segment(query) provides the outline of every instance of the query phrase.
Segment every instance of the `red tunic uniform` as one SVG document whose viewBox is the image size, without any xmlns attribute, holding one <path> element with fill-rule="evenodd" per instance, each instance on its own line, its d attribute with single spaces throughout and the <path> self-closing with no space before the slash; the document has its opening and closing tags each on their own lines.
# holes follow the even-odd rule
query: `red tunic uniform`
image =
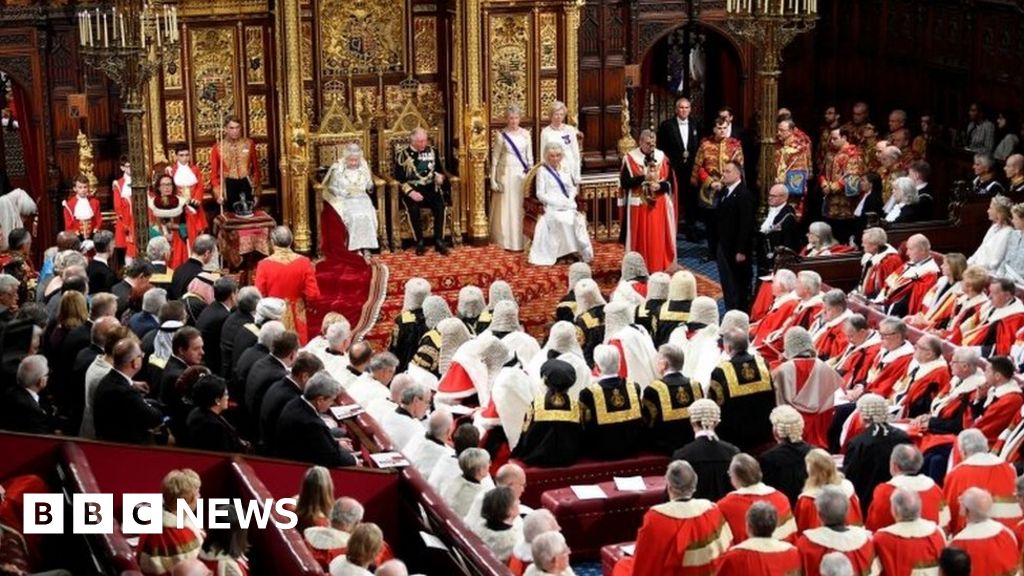
<svg viewBox="0 0 1024 576">
<path fill-rule="evenodd" d="M 824 527 L 816 528 L 805 531 L 798 541 L 797 546 L 801 556 L 805 576 L 819 576 L 821 560 L 827 554 L 834 551 L 842 553 L 849 559 L 855 575 L 877 575 L 881 571 L 869 531 L 855 526 L 848 526 L 846 530 L 841 532 Z"/>
<path fill-rule="evenodd" d="M 736 545 L 725 554 L 717 574 L 721 576 L 798 576 L 802 574 L 800 554 L 796 547 L 789 543 L 769 538 L 751 538 Z"/>
<path fill-rule="evenodd" d="M 1022 518 L 1022 512 L 1015 496 L 1016 474 L 1012 466 L 994 454 L 983 453 L 973 455 L 954 467 L 945 478 L 944 493 L 951 515 L 951 531 L 956 534 L 964 527 L 966 520 L 960 513 L 959 497 L 969 487 L 983 487 L 991 494 L 993 501 L 989 516 L 1012 530 Z M 976 572 L 982 574 L 987 572 Z"/>
<path fill-rule="evenodd" d="M 665 576 L 692 576 L 714 574 L 722 560 L 722 556 L 732 543 L 732 536 L 729 526 L 714 503 L 703 499 L 694 499 L 687 501 L 676 501 L 654 506 L 645 514 L 643 524 L 638 532 L 634 557 L 626 558 L 618 563 L 613 571 L 613 576 L 626 576 L 633 574 L 640 576 L 654 575 Z"/>
<path fill-rule="evenodd" d="M 903 488 L 917 492 L 921 499 L 921 518 L 935 523 L 943 529 L 948 527 L 950 520 L 950 512 L 941 490 L 930 477 L 922 474 L 912 476 L 902 475 L 896 476 L 884 483 L 877 485 L 874 490 L 872 500 L 868 510 L 866 526 L 869 530 L 875 531 L 895 523 L 891 510 L 890 497 L 896 489 Z"/>
<path fill-rule="evenodd" d="M 951 540 L 950 546 L 964 550 L 971 558 L 971 573 L 988 576 L 1007 576 L 1019 574 L 1020 566 L 1020 546 L 1012 530 L 1004 525 L 992 519 L 968 525 Z"/>
<path fill-rule="evenodd" d="M 210 178 L 212 186 L 216 190 L 221 189 L 223 177 L 239 179 L 246 178 L 250 179 L 253 190 L 259 190 L 261 181 L 260 165 L 256 147 L 251 139 L 242 138 L 234 143 L 228 140 L 216 142 L 211 150 L 210 163 Z"/>
<path fill-rule="evenodd" d="M 725 165 L 731 161 L 736 161 L 742 166 L 744 162 L 742 143 L 737 139 L 729 137 L 716 141 L 714 137 L 708 137 L 701 142 L 696 155 L 692 173 L 690 179 L 691 184 L 699 188 L 698 202 L 701 208 L 710 209 L 717 207 L 716 192 L 711 189 L 711 183 L 720 182 Z"/>
<path fill-rule="evenodd" d="M 796 522 L 799 534 L 808 530 L 820 527 L 821 523 L 815 505 L 815 499 L 820 492 L 819 488 L 805 489 L 798 498 L 795 513 Z M 862 526 L 864 522 L 861 512 L 861 507 L 853 485 L 849 481 L 844 479 L 839 486 L 849 497 L 849 503 L 846 523 L 852 526 Z"/>
<path fill-rule="evenodd" d="M 75 194 L 72 194 L 63 204 L 63 210 L 65 230 L 75 232 L 85 238 L 90 238 L 95 232 L 101 228 L 102 222 L 102 216 L 98 199 L 92 196 L 87 197 L 86 200 L 91 210 L 91 217 L 88 219 L 78 220 L 75 215 L 75 209 L 79 201 L 83 200 Z"/>
<path fill-rule="evenodd" d="M 902 266 L 903 262 L 896 249 L 887 244 L 884 249 L 878 253 L 873 255 L 865 254 L 862 258 L 862 271 L 858 291 L 868 298 L 875 298 L 884 286 L 885 280 Z"/>
<path fill-rule="evenodd" d="M 676 204 L 672 196 L 676 193 L 676 186 L 672 184 L 670 193 L 659 193 L 654 196 L 653 202 L 646 202 L 642 189 L 638 187 L 623 195 L 622 203 L 628 199 L 629 231 L 626 240 L 626 250 L 636 251 L 643 255 L 650 272 L 664 271 L 676 263 L 676 245 L 675 241 L 677 217 Z M 643 153 L 638 149 L 634 149 L 623 159 L 623 170 L 631 177 L 643 177 L 647 170 Z M 654 156 L 659 182 L 671 182 L 672 176 L 670 165 L 662 150 L 654 150 Z"/>
<path fill-rule="evenodd" d="M 130 192 L 125 189 L 127 179 L 123 176 L 112 183 L 112 193 L 114 209 L 117 216 L 115 223 L 115 247 L 124 249 L 127 257 L 137 257 L 137 243 L 135 237 L 135 223 Z M 123 197 L 123 193 L 128 193 L 127 197 Z"/>
<path fill-rule="evenodd" d="M 752 505 L 761 501 L 767 502 L 775 508 L 777 515 L 777 527 L 772 535 L 774 539 L 791 543 L 796 541 L 797 526 L 787 497 L 777 490 L 762 483 L 735 490 L 729 493 L 718 502 L 718 507 L 728 523 L 732 532 L 734 541 L 742 542 L 748 538 L 746 527 L 746 515 Z"/>
<path fill-rule="evenodd" d="M 945 538 L 942 531 L 935 523 L 928 520 L 920 519 L 914 521 L 897 523 L 881 529 L 874 534 L 873 542 L 883 574 L 887 576 L 912 576 L 925 573 L 937 573 L 938 559 L 945 545 Z"/>
<path fill-rule="evenodd" d="M 257 288 L 264 297 L 276 297 L 284 299 L 289 304 L 282 320 L 287 329 L 295 331 L 303 345 L 308 341 L 308 333 L 306 319 L 306 302 L 318 300 L 320 295 L 314 268 L 309 259 L 286 249 L 275 248 L 274 254 L 264 259 L 257 264 L 255 283 Z"/>
</svg>

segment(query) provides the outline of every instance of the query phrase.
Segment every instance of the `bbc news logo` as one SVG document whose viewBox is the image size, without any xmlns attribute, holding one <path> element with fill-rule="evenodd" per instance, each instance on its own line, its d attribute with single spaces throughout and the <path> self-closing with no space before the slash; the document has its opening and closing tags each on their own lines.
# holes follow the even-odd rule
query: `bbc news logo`
<svg viewBox="0 0 1024 576">
<path fill-rule="evenodd" d="M 268 499 L 262 502 L 237 498 L 211 498 L 197 500 L 194 511 L 184 499 L 178 499 L 174 510 L 175 524 L 179 529 L 191 526 L 201 529 L 227 529 L 231 527 L 226 520 L 232 508 L 243 529 L 263 529 L 272 524 L 282 529 L 295 528 L 299 519 L 294 511 L 296 498 Z M 71 534 L 110 534 L 114 532 L 115 507 L 113 494 L 91 493 L 71 495 Z M 121 532 L 126 535 L 159 534 L 163 531 L 164 508 L 162 495 L 151 493 L 126 493 L 121 496 Z M 59 493 L 26 493 L 24 497 L 23 520 L 24 534 L 66 534 L 64 495 Z"/>
</svg>

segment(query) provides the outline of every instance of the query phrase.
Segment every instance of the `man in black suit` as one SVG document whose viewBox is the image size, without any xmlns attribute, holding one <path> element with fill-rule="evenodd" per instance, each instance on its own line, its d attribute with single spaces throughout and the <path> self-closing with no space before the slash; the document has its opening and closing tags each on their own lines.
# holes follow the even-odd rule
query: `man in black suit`
<svg viewBox="0 0 1024 576">
<path fill-rule="evenodd" d="M 749 298 L 751 277 L 754 219 L 754 199 L 742 180 L 742 167 L 738 162 L 730 161 L 724 167 L 722 177 L 723 189 L 717 217 L 719 237 L 717 265 L 727 310 L 737 309 L 746 311 Z"/>
<path fill-rule="evenodd" d="M 758 258 L 758 270 L 760 275 L 769 274 L 774 268 L 775 257 L 780 248 L 788 248 L 795 251 L 799 246 L 798 225 L 796 219 L 795 209 L 788 203 L 788 191 L 783 184 L 775 184 L 770 189 L 768 195 L 768 211 L 758 230 L 757 236 Z"/>
<path fill-rule="evenodd" d="M 222 326 L 220 341 L 220 356 L 221 360 L 220 375 L 228 381 L 229 393 L 235 394 L 237 390 L 233 387 L 234 381 L 233 346 L 235 337 L 241 330 L 245 330 L 245 324 L 254 324 L 254 313 L 261 297 L 259 290 L 251 286 L 247 286 L 238 291 L 236 309 L 228 315 Z"/>
<path fill-rule="evenodd" d="M 936 218 L 934 203 L 934 199 L 929 182 L 931 170 L 930 165 L 925 160 L 918 160 L 910 163 L 908 174 L 914 183 L 918 193 L 918 201 L 915 209 L 917 220 L 930 220 Z"/>
<path fill-rule="evenodd" d="M 263 399 L 259 415 L 259 432 L 261 451 L 269 455 L 273 455 L 279 452 L 275 444 L 277 422 L 284 407 L 292 400 L 301 396 L 306 385 L 311 377 L 325 367 L 319 358 L 308 352 L 299 352 L 289 375 L 271 385 Z"/>
<path fill-rule="evenodd" d="M 100 230 L 93 235 L 93 241 L 95 249 L 95 254 L 88 264 L 86 270 L 89 286 L 90 293 L 109 292 L 118 281 L 118 276 L 111 268 L 108 262 L 113 250 L 113 234 L 108 230 Z"/>
<path fill-rule="evenodd" d="M 276 437 L 289 439 L 280 445 L 280 457 L 328 467 L 352 466 L 357 464 L 356 459 L 350 451 L 351 447 L 347 441 L 335 438 L 321 416 L 334 404 L 337 395 L 341 388 L 340 384 L 325 372 L 319 372 L 310 379 L 305 388 L 301 397 L 294 398 L 284 407 L 277 422 Z"/>
<path fill-rule="evenodd" d="M 115 344 L 113 351 L 114 367 L 98 384 L 94 400 L 94 416 L 97 439 L 104 440 L 140 444 L 152 443 L 155 431 L 164 424 L 164 418 L 160 411 L 148 404 L 139 390 L 135 388 L 132 379 L 142 367 L 143 355 L 138 343 L 129 337 Z"/>
<path fill-rule="evenodd" d="M 221 277 L 214 282 L 214 301 L 207 306 L 199 316 L 196 322 L 196 328 L 200 330 L 204 343 L 204 358 L 207 365 L 216 373 L 222 369 L 220 344 L 222 329 L 226 321 L 235 305 L 238 293 L 238 284 L 234 279 L 227 277 Z"/>
<path fill-rule="evenodd" d="M 117 299 L 117 308 L 116 315 L 118 319 L 122 319 L 128 309 L 136 285 L 140 285 L 140 289 L 148 287 L 154 270 L 146 258 L 137 258 L 123 268 L 124 278 L 111 287 L 110 292 L 114 294 Z"/>
<path fill-rule="evenodd" d="M 207 234 L 203 234 L 198 236 L 192 244 L 190 258 L 175 269 L 173 273 L 168 295 L 169 299 L 180 299 L 187 291 L 192 280 L 202 272 L 204 267 L 213 257 L 216 243 L 213 237 Z"/>
<path fill-rule="evenodd" d="M 732 458 L 741 451 L 735 446 L 719 439 L 715 432 L 715 428 L 720 421 L 720 409 L 712 399 L 698 399 L 691 404 L 689 411 L 695 439 L 673 453 L 672 460 L 684 460 L 692 466 L 698 477 L 697 489 L 693 496 L 697 498 L 702 498 L 717 501 L 732 490 L 729 474 L 729 468 Z"/>
<path fill-rule="evenodd" d="M 157 236 L 150 239 L 147 245 L 146 254 L 153 269 L 153 274 L 151 278 L 151 283 L 155 286 L 169 291 L 174 272 L 174 269 L 167 264 L 167 260 L 171 257 L 171 245 L 165 237 L 161 236 Z"/>
<path fill-rule="evenodd" d="M 72 405 L 72 413 L 69 418 L 69 430 L 79 430 L 86 403 L 85 392 L 85 383 L 87 370 L 93 363 L 96 357 L 104 354 L 99 335 L 104 332 L 109 332 L 120 325 L 111 314 L 96 318 L 91 324 L 89 344 L 74 356 L 70 373 L 70 389 Z M 116 303 L 110 294 L 105 295 L 111 297 L 111 310 Z M 71 357 L 62 355 L 62 359 Z"/>
<path fill-rule="evenodd" d="M 176 384 L 186 370 L 193 366 L 201 366 L 203 358 L 203 342 L 200 332 L 193 327 L 183 326 L 174 333 L 171 344 L 172 354 L 168 359 L 162 372 L 158 389 L 158 397 L 165 408 L 166 414 L 170 419 L 169 426 L 173 434 L 177 437 L 183 437 L 186 419 L 192 406 L 188 402 Z"/>
<path fill-rule="evenodd" d="M 240 388 L 243 392 L 238 397 L 244 397 L 244 388 L 253 367 L 260 361 L 268 357 L 274 340 L 285 331 L 284 325 L 278 321 L 267 321 L 259 329 L 256 344 L 245 349 L 235 366 L 235 376 Z"/>
<path fill-rule="evenodd" d="M 693 239 L 697 210 L 697 195 L 689 184 L 700 139 L 696 123 L 690 118 L 691 104 L 688 98 L 678 98 L 675 104 L 675 116 L 662 122 L 658 129 L 657 138 L 658 145 L 668 157 L 680 188 L 679 195 L 682 204 L 687 237 Z"/>
<path fill-rule="evenodd" d="M 36 434 L 48 434 L 53 432 L 53 426 L 49 416 L 39 403 L 39 394 L 46 386 L 49 375 L 49 366 L 46 357 L 39 355 L 32 355 L 23 359 L 18 367 L 15 384 L 8 387 L 2 403 L 0 403 L 0 429 Z"/>
<path fill-rule="evenodd" d="M 254 364 L 248 376 L 245 387 L 244 403 L 251 432 L 256 437 L 263 399 L 272 384 L 286 377 L 297 356 L 300 347 L 298 336 L 293 332 L 283 332 L 273 340 L 270 355 Z"/>
</svg>

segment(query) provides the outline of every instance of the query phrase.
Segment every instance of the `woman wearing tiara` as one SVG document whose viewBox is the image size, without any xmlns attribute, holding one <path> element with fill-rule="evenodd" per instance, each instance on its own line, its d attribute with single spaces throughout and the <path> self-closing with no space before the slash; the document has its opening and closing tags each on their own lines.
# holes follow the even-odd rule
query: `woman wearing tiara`
<svg viewBox="0 0 1024 576">
<path fill-rule="evenodd" d="M 359 146 L 353 143 L 345 148 L 344 156 L 333 164 L 328 171 L 323 181 L 325 202 L 342 221 L 344 228 L 327 225 L 327 220 L 332 216 L 325 210 L 323 214 L 325 232 L 323 246 L 325 254 L 337 246 L 344 245 L 345 239 L 343 235 L 347 234 L 347 247 L 349 251 L 360 251 L 365 258 L 369 256 L 370 251 L 379 247 L 377 235 L 378 224 L 377 213 L 370 196 L 373 190 L 373 178 Z M 343 237 L 336 237 L 339 232 Z"/>
<path fill-rule="evenodd" d="M 549 266 L 555 264 L 558 258 L 574 253 L 578 254 L 585 263 L 593 260 L 593 251 L 584 215 L 578 211 L 576 201 L 578 181 L 564 164 L 565 147 L 559 142 L 548 142 L 542 150 L 544 162 L 537 171 L 535 183 L 536 197 L 544 206 L 544 212 L 537 222 L 529 256 L 530 264 Z"/>
<path fill-rule="evenodd" d="M 521 110 L 513 105 L 506 110 L 506 127 L 497 133 L 492 147 L 491 182 L 491 210 L 490 217 L 492 241 L 509 251 L 522 251 L 524 246 L 523 227 L 523 203 L 525 179 L 534 162 L 532 152 L 532 141 L 530 131 L 520 127 Z"/>
<path fill-rule="evenodd" d="M 540 144 L 540 150 L 545 150 L 548 143 L 553 142 L 560 143 L 564 148 L 564 157 L 561 165 L 574 177 L 576 182 L 580 182 L 581 167 L 580 149 L 576 127 L 565 123 L 567 112 L 567 106 L 562 101 L 554 101 L 550 108 L 550 124 L 541 131 Z"/>
</svg>

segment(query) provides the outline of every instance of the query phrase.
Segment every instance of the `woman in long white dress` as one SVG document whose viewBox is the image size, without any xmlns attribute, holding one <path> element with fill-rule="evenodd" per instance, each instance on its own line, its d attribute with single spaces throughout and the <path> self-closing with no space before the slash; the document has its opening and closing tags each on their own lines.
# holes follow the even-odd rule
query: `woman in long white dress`
<svg viewBox="0 0 1024 576">
<path fill-rule="evenodd" d="M 550 124 L 542 129 L 540 139 L 540 150 L 544 150 L 548 143 L 555 142 L 562 144 L 564 151 L 563 166 L 569 173 L 573 175 L 577 183 L 581 180 L 581 163 L 579 142 L 577 136 L 577 131 L 575 127 L 565 123 L 567 112 L 567 106 L 562 101 L 554 101 L 550 109 Z"/>
<path fill-rule="evenodd" d="M 523 190 L 526 176 L 533 164 L 532 143 L 530 132 L 519 126 L 521 111 L 517 106 L 511 106 L 506 112 L 506 127 L 497 134 L 492 146 L 491 183 L 491 210 L 490 217 L 492 241 L 509 251 L 522 251 L 524 246 L 523 233 Z"/>
<path fill-rule="evenodd" d="M 348 250 L 353 251 L 361 251 L 366 255 L 368 251 L 379 247 L 377 235 L 378 224 L 376 211 L 370 197 L 373 187 L 373 178 L 360 148 L 357 144 L 350 144 L 345 148 L 344 156 L 331 166 L 324 179 L 324 200 L 337 212 L 345 226 L 348 237 Z"/>
<path fill-rule="evenodd" d="M 593 259 L 593 251 L 584 215 L 577 211 L 576 202 L 578 180 L 573 175 L 563 164 L 564 146 L 559 142 L 549 142 L 543 149 L 544 164 L 537 171 L 535 178 L 535 190 L 537 198 L 544 206 L 544 211 L 536 225 L 529 257 L 530 264 L 549 266 L 554 265 L 559 257 L 577 252 L 586 263 Z"/>
</svg>

